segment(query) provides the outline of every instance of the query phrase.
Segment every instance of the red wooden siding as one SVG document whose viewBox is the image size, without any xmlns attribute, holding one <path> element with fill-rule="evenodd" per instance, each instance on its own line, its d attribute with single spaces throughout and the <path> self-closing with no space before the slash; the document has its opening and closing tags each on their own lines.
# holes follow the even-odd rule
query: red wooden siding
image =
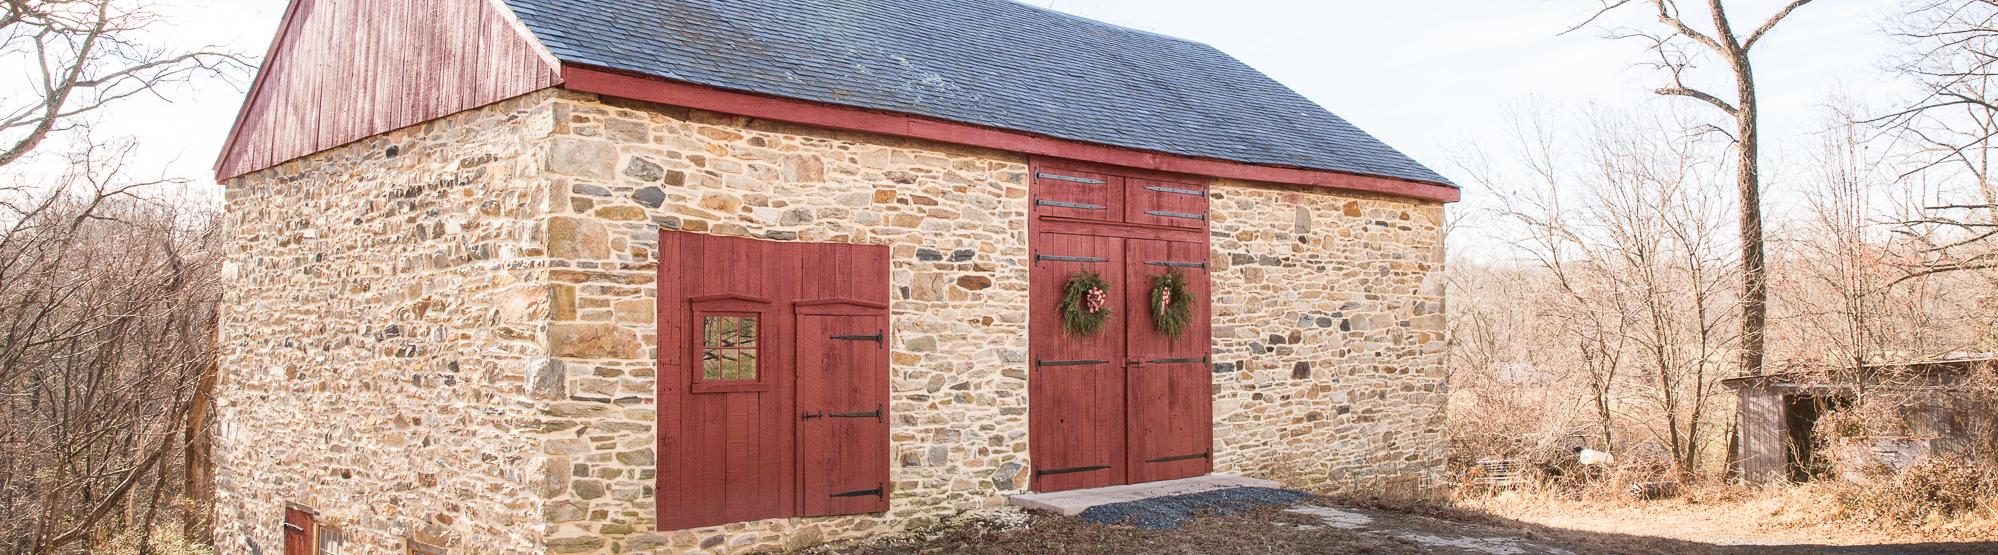
<svg viewBox="0 0 1998 555">
<path fill-rule="evenodd" d="M 431 0 L 423 2 L 388 0 L 293 0 L 216 166 L 218 179 L 227 179 L 385 132 L 490 104 L 561 83 L 559 68 L 503 9 L 490 0 Z"/>
<path fill-rule="evenodd" d="M 660 529 L 672 530 L 787 516 L 885 512 L 888 500 L 888 251 L 878 246 L 783 243 L 662 231 L 659 288 L 659 466 L 657 506 Z M 702 333 L 704 316 L 755 317 L 756 376 L 752 379 L 703 379 L 703 356 L 713 343 Z"/>
<path fill-rule="evenodd" d="M 1197 476 L 1211 471 L 1212 435 L 1210 328 L 1206 187 L 1184 178 L 1112 174 L 1110 169 L 1079 169 L 1071 164 L 1040 164 L 1035 168 L 1030 309 L 1032 371 L 1030 381 L 1030 438 L 1036 491 L 1054 491 Z M 1062 329 L 1057 305 L 1071 274 L 1084 269 L 1098 273 L 1111 285 L 1114 314 L 1106 330 L 1092 336 L 1074 336 Z M 1186 276 L 1194 301 L 1193 324 L 1176 340 L 1154 330 L 1149 302 L 1152 277 L 1174 270 Z M 1048 204 L 1050 199 L 1104 206 L 1100 211 Z"/>
</svg>

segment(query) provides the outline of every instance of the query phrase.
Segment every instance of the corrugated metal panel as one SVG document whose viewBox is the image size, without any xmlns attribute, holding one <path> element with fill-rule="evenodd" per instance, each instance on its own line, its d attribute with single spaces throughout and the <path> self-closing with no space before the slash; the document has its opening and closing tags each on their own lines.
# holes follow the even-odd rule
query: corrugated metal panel
<svg viewBox="0 0 1998 555">
<path fill-rule="evenodd" d="M 437 0 L 423 3 L 391 0 L 294 0 L 217 164 L 218 178 L 226 179 L 388 131 L 420 123 L 559 84 L 559 70 L 511 18 L 511 14 L 487 0 Z"/>
</svg>

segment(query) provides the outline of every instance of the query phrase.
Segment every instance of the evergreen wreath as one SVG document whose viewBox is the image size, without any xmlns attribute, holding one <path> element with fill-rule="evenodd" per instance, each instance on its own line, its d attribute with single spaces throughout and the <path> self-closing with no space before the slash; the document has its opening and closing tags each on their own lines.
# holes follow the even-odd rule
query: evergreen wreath
<svg viewBox="0 0 1998 555">
<path fill-rule="evenodd" d="M 1095 272 L 1085 270 L 1076 272 L 1069 277 L 1059 306 L 1063 329 L 1071 335 L 1092 335 L 1098 333 L 1109 319 L 1113 311 L 1108 304 L 1110 285 Z"/>
<path fill-rule="evenodd" d="M 1149 297 L 1154 326 L 1157 331 L 1174 339 L 1180 338 L 1193 319 L 1191 313 L 1193 299 L 1188 290 L 1185 276 L 1180 271 L 1176 270 L 1152 277 L 1152 289 Z"/>
</svg>

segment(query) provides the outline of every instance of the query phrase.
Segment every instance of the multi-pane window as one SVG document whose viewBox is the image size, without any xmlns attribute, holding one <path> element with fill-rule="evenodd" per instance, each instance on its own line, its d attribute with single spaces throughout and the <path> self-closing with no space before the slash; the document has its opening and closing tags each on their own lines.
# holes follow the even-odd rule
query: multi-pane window
<svg viewBox="0 0 1998 555">
<path fill-rule="evenodd" d="M 757 316 L 743 315 L 707 315 L 702 318 L 701 369 L 701 382 L 756 381 L 758 377 L 758 346 L 759 324 Z"/>
</svg>

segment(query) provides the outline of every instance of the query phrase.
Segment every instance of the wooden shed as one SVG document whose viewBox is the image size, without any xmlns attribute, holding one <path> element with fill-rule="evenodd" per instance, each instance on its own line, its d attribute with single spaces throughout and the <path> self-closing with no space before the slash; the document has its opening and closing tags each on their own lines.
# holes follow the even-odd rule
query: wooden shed
<svg viewBox="0 0 1998 555">
<path fill-rule="evenodd" d="M 1998 446 L 1998 415 L 1987 414 L 1993 407 L 1977 404 L 1979 397 L 1970 394 L 1969 382 L 1998 363 L 1998 359 L 1979 357 L 1922 362 L 1872 365 L 1828 371 L 1799 371 L 1722 380 L 1737 396 L 1737 470 L 1744 480 L 1755 484 L 1781 480 L 1803 481 L 1822 476 L 1860 477 L 1849 471 L 1856 465 L 1898 470 L 1932 455 L 1959 452 L 1976 445 Z M 1865 398 L 1892 408 L 1876 416 L 1885 421 L 1839 453 L 1827 453 L 1818 422 L 1831 412 L 1846 409 Z"/>
<path fill-rule="evenodd" d="M 1209 46 L 1002 0 L 293 0 L 216 170 L 227 189 L 229 247 L 219 402 L 217 539 L 222 553 L 272 552 L 323 527 L 355 553 L 416 549 L 465 553 L 755 551 L 878 534 L 1005 501 L 1010 495 L 1227 474 L 1286 479 L 1296 487 L 1430 490 L 1442 485 L 1444 205 L 1460 197 L 1450 181 L 1260 72 Z"/>
</svg>

